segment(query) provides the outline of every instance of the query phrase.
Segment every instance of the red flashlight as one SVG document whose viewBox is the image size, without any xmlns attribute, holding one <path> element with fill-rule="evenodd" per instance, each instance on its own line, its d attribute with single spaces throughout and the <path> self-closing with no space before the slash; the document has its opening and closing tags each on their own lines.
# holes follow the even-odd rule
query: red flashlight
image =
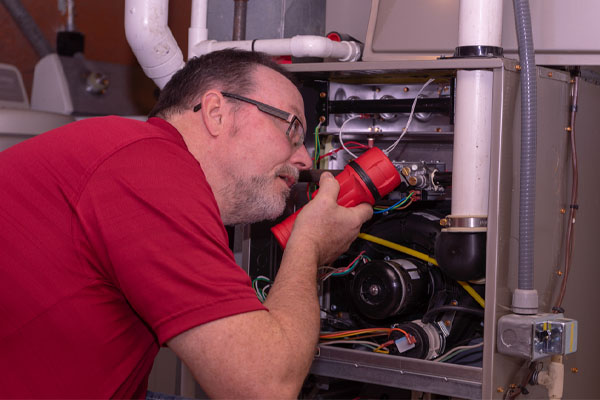
<svg viewBox="0 0 600 400">
<path fill-rule="evenodd" d="M 389 193 L 401 183 L 401 178 L 398 171 L 386 155 L 379 148 L 373 147 L 354 160 L 348 163 L 342 172 L 334 178 L 340 183 L 340 190 L 337 200 L 338 204 L 345 207 L 352 207 L 364 202 L 372 205 L 379 199 Z M 270 229 L 283 249 L 291 233 L 295 219 L 300 209 L 279 224 Z"/>
</svg>

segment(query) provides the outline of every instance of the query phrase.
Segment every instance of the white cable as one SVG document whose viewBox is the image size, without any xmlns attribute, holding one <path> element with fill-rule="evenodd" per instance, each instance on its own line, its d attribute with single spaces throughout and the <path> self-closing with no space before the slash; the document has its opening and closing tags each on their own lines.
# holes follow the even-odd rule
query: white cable
<svg viewBox="0 0 600 400">
<path fill-rule="evenodd" d="M 440 362 L 449 355 L 458 351 L 463 350 L 474 349 L 480 347 L 485 343 L 481 342 L 473 345 L 458 346 L 448 351 L 434 360 L 432 361 L 436 362 Z"/>
<path fill-rule="evenodd" d="M 382 152 L 387 155 L 392 151 L 393 151 L 408 130 L 409 127 L 412 121 L 417 101 L 419 97 L 423 91 L 429 84 L 436 79 L 431 78 L 421 88 L 416 95 L 414 99 L 409 117 L 407 123 L 402 132 L 399 138 L 389 147 Z"/>
<path fill-rule="evenodd" d="M 353 158 L 359 158 L 355 154 L 350 151 L 345 145 L 342 138 L 343 130 L 345 126 L 348 122 L 361 117 L 358 115 L 352 117 L 348 119 L 341 125 L 340 130 L 338 136 L 340 143 L 345 151 L 350 154 Z"/>
<path fill-rule="evenodd" d="M 324 341 L 319 343 L 319 345 L 324 346 L 339 344 L 357 344 L 362 345 L 373 348 L 377 348 L 378 344 L 373 342 L 361 340 L 334 340 L 332 341 Z"/>
</svg>

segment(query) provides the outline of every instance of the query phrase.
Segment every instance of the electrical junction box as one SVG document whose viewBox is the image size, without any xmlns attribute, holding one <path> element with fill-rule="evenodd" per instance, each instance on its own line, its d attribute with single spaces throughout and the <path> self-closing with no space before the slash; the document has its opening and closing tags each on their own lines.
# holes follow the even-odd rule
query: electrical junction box
<svg viewBox="0 0 600 400">
<path fill-rule="evenodd" d="M 572 319 L 564 318 L 563 314 L 548 314 L 523 315 L 511 314 L 501 317 L 498 322 L 497 346 L 500 353 L 528 359 L 533 361 L 553 355 L 563 355 L 574 353 L 577 349 L 577 321 Z"/>
</svg>

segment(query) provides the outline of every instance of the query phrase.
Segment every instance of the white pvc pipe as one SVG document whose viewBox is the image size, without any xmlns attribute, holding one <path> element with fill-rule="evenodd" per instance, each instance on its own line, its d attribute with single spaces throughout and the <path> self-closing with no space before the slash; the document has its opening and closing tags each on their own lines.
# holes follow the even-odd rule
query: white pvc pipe
<svg viewBox="0 0 600 400">
<path fill-rule="evenodd" d="M 286 39 L 273 39 L 220 42 L 214 41 L 203 41 L 196 44 L 190 48 L 189 57 L 198 56 L 219 50 L 230 48 L 234 48 L 252 51 L 260 51 L 275 56 L 290 55 L 296 57 L 307 57 L 334 58 L 340 61 L 355 61 L 359 59 L 362 51 L 356 42 L 349 41 L 335 42 L 325 37 L 309 35 L 299 35 Z"/>
<path fill-rule="evenodd" d="M 503 9 L 502 0 L 461 0 L 459 7 L 459 33 L 458 46 L 490 46 L 501 47 L 502 19 Z"/>
<path fill-rule="evenodd" d="M 168 0 L 126 0 L 125 7 L 125 29 L 127 40 L 144 72 L 149 77 L 162 89 L 174 73 L 185 65 L 183 55 L 168 26 Z"/>
<path fill-rule="evenodd" d="M 192 58 L 192 49 L 196 43 L 198 43 L 207 40 L 208 36 L 207 22 L 208 14 L 208 0 L 193 0 L 192 3 L 190 28 L 188 30 L 188 59 Z"/>
<path fill-rule="evenodd" d="M 487 217 L 488 211 L 491 129 L 492 99 L 493 72 L 482 70 L 467 71 L 459 70 L 457 75 L 453 162 L 452 197 L 451 212 L 453 216 L 482 216 Z"/>
</svg>

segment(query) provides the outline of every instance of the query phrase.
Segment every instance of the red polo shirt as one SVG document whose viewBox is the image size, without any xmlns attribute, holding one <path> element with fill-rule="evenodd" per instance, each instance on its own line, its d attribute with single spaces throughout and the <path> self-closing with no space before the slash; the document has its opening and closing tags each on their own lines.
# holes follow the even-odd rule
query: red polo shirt
<svg viewBox="0 0 600 400">
<path fill-rule="evenodd" d="M 117 397 L 145 397 L 148 376 L 160 345 L 187 329 L 212 320 L 235 314 L 264 308 L 251 289 L 248 276 L 235 263 L 215 199 L 199 164 L 188 151 L 179 133 L 165 121 L 155 118 L 142 122 L 116 117 L 102 117 L 76 122 L 26 141 L 0 153 L 0 397 L 100 398 Z"/>
</svg>

